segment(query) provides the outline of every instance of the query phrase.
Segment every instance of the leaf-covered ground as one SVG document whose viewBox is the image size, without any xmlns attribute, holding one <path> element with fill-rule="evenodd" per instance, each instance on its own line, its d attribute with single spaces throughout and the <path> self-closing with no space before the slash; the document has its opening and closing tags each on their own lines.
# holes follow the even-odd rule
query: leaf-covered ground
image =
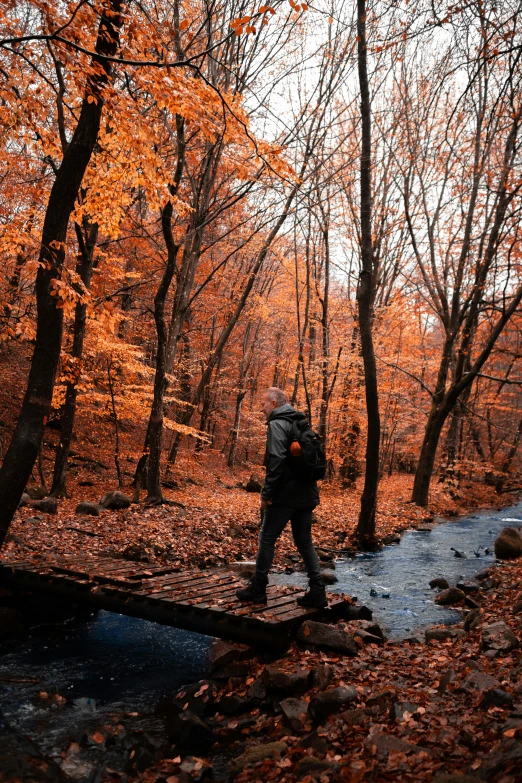
<svg viewBox="0 0 522 783">
<path fill-rule="evenodd" d="M 219 453 L 208 452 L 200 457 L 183 453 L 170 478 L 179 488 L 164 490 L 165 497 L 176 504 L 148 507 L 141 502 L 121 511 L 103 511 L 96 517 L 75 514 L 79 502 L 85 500 L 97 502 L 106 491 L 117 487 L 111 476 L 115 469 L 95 453 L 73 457 L 67 485 L 70 497 L 58 501 L 58 514 L 49 516 L 36 511 L 29 505 L 19 510 L 11 527 L 7 549 L 68 553 L 84 552 L 102 553 L 152 561 L 165 558 L 186 566 L 213 566 L 227 561 L 255 558 L 260 520 L 258 494 L 246 492 L 244 488 L 252 471 L 262 477 L 262 469 L 256 466 L 229 471 Z M 437 514 L 454 515 L 468 508 L 498 504 L 499 500 L 491 488 L 476 483 L 461 487 L 458 499 L 453 498 L 434 480 L 429 509 L 422 509 L 409 502 L 413 476 L 400 474 L 384 478 L 381 484 L 377 521 L 377 534 L 384 542 L 406 529 L 415 527 Z M 313 533 L 316 545 L 335 550 L 350 546 L 358 516 L 361 485 L 349 490 L 323 483 Z M 287 555 L 296 552 L 290 533 L 285 531 L 278 544 L 275 564 L 283 564 Z M 122 489 L 132 497 L 130 469 L 125 477 L 128 484 Z"/>
</svg>

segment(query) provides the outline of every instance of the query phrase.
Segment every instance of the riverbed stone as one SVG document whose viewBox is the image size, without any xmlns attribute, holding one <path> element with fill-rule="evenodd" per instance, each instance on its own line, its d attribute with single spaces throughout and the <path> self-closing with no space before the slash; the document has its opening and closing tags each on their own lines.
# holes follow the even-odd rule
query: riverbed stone
<svg viewBox="0 0 522 783">
<path fill-rule="evenodd" d="M 282 700 L 279 705 L 283 714 L 285 721 L 295 733 L 300 734 L 306 730 L 306 726 L 308 719 L 308 702 L 294 697 L 289 697 L 289 698 Z"/>
<path fill-rule="evenodd" d="M 516 559 L 522 557 L 522 536 L 519 530 L 513 527 L 505 527 L 496 539 L 494 545 L 495 556 L 499 559 L 505 560 L 510 559 Z"/>
<path fill-rule="evenodd" d="M 250 711 L 258 705 L 258 700 L 249 696 L 243 696 L 236 693 L 233 692 L 222 695 L 216 703 L 217 710 L 224 715 L 239 715 Z"/>
<path fill-rule="evenodd" d="M 480 591 L 480 586 L 477 582 L 467 581 L 462 580 L 456 583 L 458 584 L 455 586 L 467 595 L 476 593 Z"/>
<path fill-rule="evenodd" d="M 357 656 L 358 652 L 357 647 L 351 635 L 341 628 L 332 625 L 311 621 L 306 621 L 300 628 L 298 634 L 299 641 L 320 649 L 332 650 L 350 656 Z"/>
<path fill-rule="evenodd" d="M 455 587 L 451 587 L 448 589 L 444 590 L 436 596 L 435 601 L 437 604 L 445 606 L 455 605 L 464 601 L 465 595 L 461 590 Z"/>
<path fill-rule="evenodd" d="M 289 693 L 304 693 L 309 689 L 311 678 L 311 669 L 305 668 L 294 668 L 290 670 L 286 670 L 276 665 L 270 665 L 265 667 L 262 673 L 263 682 L 268 689 Z"/>
<path fill-rule="evenodd" d="M 99 504 L 88 501 L 82 501 L 76 506 L 75 513 L 78 514 L 88 515 L 95 516 L 99 516 L 101 508 Z"/>
<path fill-rule="evenodd" d="M 483 651 L 495 651 L 496 655 L 506 655 L 520 646 L 519 640 L 504 621 L 499 621 L 482 627 L 481 647 Z"/>
<path fill-rule="evenodd" d="M 364 605 L 351 605 L 346 601 L 342 611 L 342 619 L 347 621 L 358 620 L 366 620 L 371 621 L 373 617 L 373 613 L 371 609 Z"/>
<path fill-rule="evenodd" d="M 446 590 L 450 587 L 449 582 L 444 578 L 434 578 L 429 583 L 430 589 L 434 589 L 437 588 L 442 590 Z"/>
<path fill-rule="evenodd" d="M 56 498 L 43 498 L 45 499 L 36 500 L 31 503 L 31 507 L 35 510 L 40 511 L 43 513 L 53 515 L 57 514 L 58 508 L 58 504 Z"/>
<path fill-rule="evenodd" d="M 45 487 L 41 485 L 35 485 L 30 487 L 26 487 L 25 492 L 32 500 L 42 499 L 47 496 L 47 492 Z"/>
<path fill-rule="evenodd" d="M 385 689 L 374 694 L 367 698 L 366 703 L 367 707 L 376 708 L 377 712 L 382 712 L 391 708 L 395 695 L 393 691 L 389 689 Z"/>
<path fill-rule="evenodd" d="M 285 753 L 287 749 L 287 744 L 283 741 L 277 741 L 273 742 L 265 743 L 250 748 L 229 763 L 229 772 L 233 778 L 243 770 L 245 766 L 259 762 L 277 755 L 281 755 Z"/>
<path fill-rule="evenodd" d="M 316 695 L 310 700 L 309 711 L 315 721 L 321 722 L 347 705 L 358 700 L 358 692 L 356 688 L 352 686 L 338 686 L 340 687 L 331 688 Z"/>
<path fill-rule="evenodd" d="M 405 720 L 405 715 L 413 715 L 416 711 L 418 706 L 410 702 L 405 701 L 403 702 L 394 702 L 391 707 L 389 713 L 389 719 L 395 721 L 400 722 Z"/>
<path fill-rule="evenodd" d="M 118 490 L 110 491 L 104 494 L 100 500 L 100 504 L 104 509 L 114 510 L 127 509 L 131 504 L 131 499 L 128 495 Z"/>
<path fill-rule="evenodd" d="M 185 711 L 165 722 L 166 730 L 169 737 L 176 745 L 183 754 L 189 754 L 204 755 L 209 749 L 213 743 L 215 738 L 213 732 L 207 724 L 199 717 L 188 710 Z"/>
<path fill-rule="evenodd" d="M 248 579 L 255 573 L 256 565 L 255 561 L 238 561 L 227 564 L 226 569 L 233 572 L 238 574 L 242 578 Z"/>
<path fill-rule="evenodd" d="M 338 578 L 337 577 L 332 569 L 328 568 L 329 569 L 321 569 L 320 573 L 325 585 L 332 585 L 338 582 Z"/>
</svg>

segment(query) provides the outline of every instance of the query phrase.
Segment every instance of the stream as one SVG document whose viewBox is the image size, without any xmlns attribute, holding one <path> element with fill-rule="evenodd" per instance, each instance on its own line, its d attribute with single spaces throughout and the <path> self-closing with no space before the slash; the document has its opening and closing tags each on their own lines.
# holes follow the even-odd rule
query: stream
<svg viewBox="0 0 522 783">
<path fill-rule="evenodd" d="M 0 710 L 9 725 L 31 738 L 46 755 L 57 758 L 72 740 L 80 745 L 86 760 L 85 776 L 78 772 L 77 780 L 90 779 L 88 772 L 100 764 L 121 768 L 128 751 L 125 747 L 95 748 L 88 740 L 88 735 L 105 723 L 125 715 L 125 725 L 138 732 L 144 730 L 157 744 L 164 741 L 162 723 L 154 714 L 154 707 L 162 697 L 176 691 L 181 686 L 205 677 L 208 673 L 208 652 L 212 638 L 102 611 L 85 621 L 38 629 L 27 640 L 0 644 Z M 451 522 L 443 522 L 425 530 L 404 532 L 400 544 L 386 547 L 378 553 L 337 561 L 335 571 L 338 581 L 330 590 L 357 596 L 360 604 L 369 606 L 388 637 L 398 639 L 414 635 L 434 624 L 452 624 L 460 621 L 460 612 L 434 604 L 435 592 L 429 590 L 429 580 L 443 576 L 453 585 L 461 578 L 469 579 L 493 560 L 493 541 L 503 527 L 522 523 L 522 502 L 508 509 L 478 512 Z M 307 584 L 303 573 L 273 574 L 273 581 L 296 585 Z M 466 557 L 455 557 L 456 549 Z M 55 693 L 65 698 L 56 701 Z"/>
</svg>

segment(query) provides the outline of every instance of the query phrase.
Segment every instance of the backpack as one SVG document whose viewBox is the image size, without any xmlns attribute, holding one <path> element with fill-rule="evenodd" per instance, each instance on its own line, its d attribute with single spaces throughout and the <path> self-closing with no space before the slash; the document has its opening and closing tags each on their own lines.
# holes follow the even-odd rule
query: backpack
<svg viewBox="0 0 522 783">
<path fill-rule="evenodd" d="M 316 432 L 312 429 L 309 423 L 304 419 L 297 421 L 288 419 L 292 425 L 292 432 L 289 450 L 291 460 L 296 466 L 299 465 L 301 475 L 307 480 L 312 481 L 316 481 L 324 479 L 326 475 L 326 457 L 319 437 Z M 300 448 L 300 455 L 296 456 L 296 451 L 298 454 Z M 294 446 L 298 443 L 298 449 Z"/>
</svg>

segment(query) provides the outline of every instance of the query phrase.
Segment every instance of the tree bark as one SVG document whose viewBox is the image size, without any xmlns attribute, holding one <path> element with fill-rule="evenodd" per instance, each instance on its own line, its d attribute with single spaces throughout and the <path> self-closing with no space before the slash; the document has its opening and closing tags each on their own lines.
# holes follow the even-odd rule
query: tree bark
<svg viewBox="0 0 522 783">
<path fill-rule="evenodd" d="M 73 342 L 71 354 L 73 358 L 78 360 L 78 369 L 74 381 L 68 381 L 66 387 L 66 395 L 61 423 L 60 438 L 56 454 L 51 491 L 51 495 L 55 497 L 66 497 L 66 479 L 68 458 L 74 426 L 76 408 L 78 375 L 81 364 L 86 327 L 87 304 L 77 300 L 75 314 L 73 330 Z M 89 289 L 93 270 L 94 253 L 98 232 L 98 225 L 85 223 L 85 239 L 81 228 L 77 223 L 76 231 L 80 247 L 81 258 L 76 270 L 81 279 L 85 289 Z"/>
<path fill-rule="evenodd" d="M 366 22 L 366 0 L 358 0 L 357 30 L 358 34 L 358 70 L 361 100 L 362 138 L 361 142 L 360 185 L 361 204 L 360 208 L 361 230 L 361 269 L 357 296 L 361 345 L 363 355 L 367 420 L 367 433 L 365 479 L 357 528 L 357 535 L 361 545 L 368 548 L 375 546 L 375 517 L 379 476 L 380 419 L 376 364 L 372 332 L 372 320 L 374 295 L 373 274 L 371 156 L 371 113 L 367 66 Z"/>
<path fill-rule="evenodd" d="M 0 545 L 2 544 L 35 462 L 43 435 L 44 427 L 51 408 L 54 385 L 59 362 L 63 328 L 63 311 L 60 306 L 55 285 L 60 280 L 65 257 L 65 246 L 69 221 L 85 171 L 89 163 L 98 135 L 104 102 L 103 91 L 109 82 L 111 71 L 109 61 L 95 56 L 92 61 L 95 69 L 88 77 L 87 85 L 74 135 L 65 151 L 50 194 L 43 226 L 36 285 L 37 323 L 35 344 L 26 392 L 16 426 L 0 472 Z M 124 0 L 110 0 L 108 10 L 101 15 L 95 47 L 96 54 L 104 56 L 114 56 L 117 52 Z"/>
</svg>

